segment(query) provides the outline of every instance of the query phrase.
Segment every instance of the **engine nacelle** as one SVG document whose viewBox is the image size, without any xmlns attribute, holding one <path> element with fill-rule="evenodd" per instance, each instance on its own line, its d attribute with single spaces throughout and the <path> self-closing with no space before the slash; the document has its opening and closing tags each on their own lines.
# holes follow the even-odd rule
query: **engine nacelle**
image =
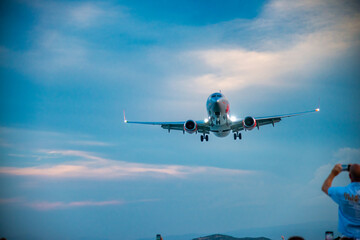
<svg viewBox="0 0 360 240">
<path fill-rule="evenodd" d="M 191 134 L 197 131 L 197 123 L 195 121 L 191 120 L 187 120 L 184 124 L 184 129 L 186 132 Z"/>
<path fill-rule="evenodd" d="M 256 124 L 256 120 L 252 117 L 250 116 L 246 116 L 248 117 L 245 117 L 243 121 L 243 125 L 246 130 L 251 130 L 255 128 L 257 123 Z"/>
</svg>

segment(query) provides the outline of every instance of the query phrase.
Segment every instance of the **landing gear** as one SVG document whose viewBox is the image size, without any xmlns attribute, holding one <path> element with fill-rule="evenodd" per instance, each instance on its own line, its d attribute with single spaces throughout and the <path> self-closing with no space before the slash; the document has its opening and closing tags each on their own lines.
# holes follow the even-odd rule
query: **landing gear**
<svg viewBox="0 0 360 240">
<path fill-rule="evenodd" d="M 208 135 L 201 135 L 200 138 L 201 142 L 205 141 L 204 140 L 208 141 L 209 139 Z"/>
<path fill-rule="evenodd" d="M 240 133 L 234 133 L 234 139 L 235 141 L 238 137 L 240 141 L 242 138 L 242 134 Z"/>
</svg>

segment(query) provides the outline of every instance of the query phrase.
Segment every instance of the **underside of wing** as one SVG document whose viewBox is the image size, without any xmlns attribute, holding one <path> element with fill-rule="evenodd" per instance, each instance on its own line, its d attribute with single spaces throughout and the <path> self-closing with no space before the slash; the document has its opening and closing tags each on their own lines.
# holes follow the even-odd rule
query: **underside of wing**
<svg viewBox="0 0 360 240">
<path fill-rule="evenodd" d="M 173 130 L 177 130 L 185 132 L 186 130 L 184 126 L 185 122 L 184 122 L 181 124 L 165 123 L 161 124 L 161 126 L 163 129 L 167 129 L 168 131 Z M 210 127 L 206 124 L 201 121 L 196 121 L 197 125 L 196 130 L 196 132 L 205 133 L 209 133 L 210 131 Z"/>
<path fill-rule="evenodd" d="M 287 114 L 282 115 L 278 115 L 262 117 L 250 117 L 250 116 L 238 121 L 233 122 L 231 125 L 231 131 L 236 132 L 244 130 L 250 130 L 256 127 L 258 128 L 261 126 L 271 124 L 274 126 L 275 123 L 279 122 L 283 119 L 282 118 L 298 116 L 306 114 L 320 111 L 319 107 L 318 109 L 302 112 Z"/>
<path fill-rule="evenodd" d="M 195 132 L 205 133 L 209 133 L 210 132 L 210 128 L 208 124 L 203 121 L 194 121 L 192 120 L 175 122 L 145 122 L 133 121 L 129 121 L 125 119 L 124 121 L 125 123 L 134 124 L 153 125 L 160 125 L 163 129 L 167 129 L 170 133 L 170 130 L 175 130 L 192 133 Z M 193 123 L 193 127 L 190 129 L 186 129 L 186 125 L 188 121 L 190 121 Z"/>
<path fill-rule="evenodd" d="M 271 116 L 263 117 L 255 117 L 257 127 L 269 124 L 271 124 L 274 126 L 275 123 L 279 122 L 284 118 L 298 116 L 310 113 L 312 113 L 320 111 L 320 109 L 318 108 L 313 110 L 301 112 L 288 114 Z"/>
<path fill-rule="evenodd" d="M 270 116 L 262 117 L 257 117 L 254 119 L 259 120 L 274 119 L 278 118 L 282 119 L 280 118 L 292 117 L 306 114 L 311 113 L 318 112 L 321 110 L 318 108 L 313 110 L 307 111 L 302 112 L 294 113 L 279 115 Z"/>
<path fill-rule="evenodd" d="M 231 126 L 231 130 L 234 132 L 238 132 L 244 130 L 243 121 L 241 120 L 237 121 L 232 122 Z"/>
<path fill-rule="evenodd" d="M 281 117 L 275 117 L 273 118 L 257 119 L 256 120 L 256 126 L 259 127 L 265 125 L 272 124 L 274 127 L 274 124 L 281 121 Z"/>
</svg>

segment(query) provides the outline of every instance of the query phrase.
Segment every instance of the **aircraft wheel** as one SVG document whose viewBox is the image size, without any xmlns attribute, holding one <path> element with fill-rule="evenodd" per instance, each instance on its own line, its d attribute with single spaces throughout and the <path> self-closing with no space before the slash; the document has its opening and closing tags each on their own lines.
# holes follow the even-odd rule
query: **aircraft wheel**
<svg viewBox="0 0 360 240">
<path fill-rule="evenodd" d="M 240 133 L 238 135 L 240 141 L 242 138 L 242 134 Z"/>
<path fill-rule="evenodd" d="M 205 136 L 206 141 L 210 140 L 209 139 L 208 135 Z"/>
<path fill-rule="evenodd" d="M 204 136 L 202 134 L 200 137 L 201 142 L 205 141 L 204 140 Z"/>
<path fill-rule="evenodd" d="M 237 137 L 237 133 L 234 133 L 234 139 L 235 141 Z"/>
</svg>

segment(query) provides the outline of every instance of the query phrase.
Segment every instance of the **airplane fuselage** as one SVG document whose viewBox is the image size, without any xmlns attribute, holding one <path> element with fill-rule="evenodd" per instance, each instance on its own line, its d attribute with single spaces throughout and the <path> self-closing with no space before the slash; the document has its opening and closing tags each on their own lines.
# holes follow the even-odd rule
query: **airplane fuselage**
<svg viewBox="0 0 360 240">
<path fill-rule="evenodd" d="M 228 135 L 229 135 L 231 129 L 230 128 L 231 122 L 229 114 L 230 114 L 230 106 L 229 102 L 223 94 L 219 93 L 213 93 L 208 97 L 206 105 L 207 109 L 208 119 L 211 131 L 218 137 L 224 137 Z"/>
</svg>

